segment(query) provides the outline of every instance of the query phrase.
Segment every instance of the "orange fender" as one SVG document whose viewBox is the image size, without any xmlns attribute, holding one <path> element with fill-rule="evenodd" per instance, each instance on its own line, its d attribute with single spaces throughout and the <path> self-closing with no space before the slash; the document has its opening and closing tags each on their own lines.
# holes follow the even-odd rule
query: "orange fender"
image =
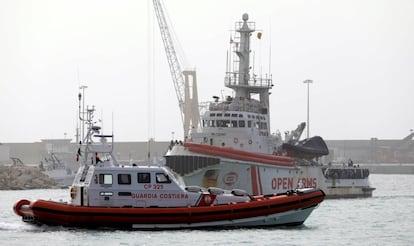
<svg viewBox="0 0 414 246">
<path fill-rule="evenodd" d="M 22 206 L 27 205 L 31 204 L 30 203 L 30 201 L 25 199 L 23 199 L 19 201 L 14 204 L 13 209 L 16 214 L 20 216 L 23 216 L 24 214 L 21 210 Z"/>
</svg>

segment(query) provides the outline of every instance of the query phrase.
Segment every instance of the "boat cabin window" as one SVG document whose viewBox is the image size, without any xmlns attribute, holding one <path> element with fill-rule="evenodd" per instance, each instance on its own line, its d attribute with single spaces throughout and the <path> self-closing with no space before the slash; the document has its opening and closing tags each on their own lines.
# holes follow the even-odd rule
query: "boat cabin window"
<svg viewBox="0 0 414 246">
<path fill-rule="evenodd" d="M 131 184 L 131 175 L 129 174 L 118 174 L 118 184 L 124 185 L 128 185 Z"/>
<path fill-rule="evenodd" d="M 236 114 L 231 114 L 231 117 L 238 117 L 238 115 Z"/>
<path fill-rule="evenodd" d="M 215 116 L 220 117 L 222 116 L 222 113 L 216 113 L 218 114 Z"/>
<path fill-rule="evenodd" d="M 138 183 L 151 183 L 150 174 L 151 173 L 138 173 Z"/>
<path fill-rule="evenodd" d="M 156 182 L 159 183 L 171 183 L 171 181 L 168 176 L 169 175 L 167 175 L 164 173 L 157 173 L 156 176 Z"/>
<path fill-rule="evenodd" d="M 245 127 L 245 121 L 243 120 L 239 120 L 239 127 Z"/>
<path fill-rule="evenodd" d="M 112 185 L 113 181 L 112 176 L 112 174 L 99 174 L 99 184 L 110 185 Z"/>
<path fill-rule="evenodd" d="M 248 128 L 251 128 L 252 126 L 252 121 L 250 119 L 248 122 Z"/>
</svg>

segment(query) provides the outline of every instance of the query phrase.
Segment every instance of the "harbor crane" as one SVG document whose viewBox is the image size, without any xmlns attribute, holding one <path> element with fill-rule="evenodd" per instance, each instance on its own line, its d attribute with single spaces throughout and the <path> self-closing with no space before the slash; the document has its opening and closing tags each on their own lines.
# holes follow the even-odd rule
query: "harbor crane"
<svg viewBox="0 0 414 246">
<path fill-rule="evenodd" d="M 164 13 L 164 9 L 161 3 L 161 0 L 153 0 L 153 4 L 157 19 L 166 54 L 178 101 L 181 114 L 181 118 L 183 123 L 184 137 L 186 138 L 190 132 L 190 128 L 198 128 L 200 123 L 200 117 L 197 88 L 196 70 L 182 70 L 173 42 L 170 30 Z M 190 89 L 192 93 L 190 95 Z"/>
</svg>

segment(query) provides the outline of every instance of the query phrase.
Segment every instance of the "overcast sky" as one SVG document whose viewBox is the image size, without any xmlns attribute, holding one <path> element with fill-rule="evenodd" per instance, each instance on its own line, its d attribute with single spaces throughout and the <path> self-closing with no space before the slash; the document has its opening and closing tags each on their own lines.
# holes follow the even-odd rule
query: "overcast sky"
<svg viewBox="0 0 414 246">
<path fill-rule="evenodd" d="M 235 21 L 240 21 L 243 13 L 247 13 L 263 34 L 261 41 L 255 39 L 255 72 L 269 72 L 269 56 L 274 83 L 270 100 L 272 132 L 291 130 L 306 119 L 306 85 L 302 82 L 307 79 L 314 80 L 310 87 L 310 135 L 319 135 L 326 139 L 399 139 L 409 134 L 414 125 L 414 1 L 405 0 L 318 0 L 267 0 L 244 1 L 238 0 L 169 0 L 165 4 L 174 29 L 187 61 L 186 65 L 197 69 L 199 100 L 205 102 L 214 96 L 229 95 L 229 90 L 223 90 L 226 57 L 230 36 Z M 182 138 L 182 125 L 176 96 L 151 1 L 116 1 L 0 0 L 0 142 L 34 142 L 50 138 L 75 137 L 78 86 L 86 84 L 86 103 L 97 106 L 97 117 L 103 119 L 105 132 L 110 133 L 113 127 L 116 141 L 144 141 L 151 137 L 160 142 L 170 140 L 174 131 L 176 138 Z"/>
</svg>

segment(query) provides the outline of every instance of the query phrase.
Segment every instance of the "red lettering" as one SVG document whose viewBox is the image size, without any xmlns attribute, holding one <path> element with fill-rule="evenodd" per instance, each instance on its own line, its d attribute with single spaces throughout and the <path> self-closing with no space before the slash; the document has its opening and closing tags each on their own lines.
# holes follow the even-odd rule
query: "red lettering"
<svg viewBox="0 0 414 246">
<path fill-rule="evenodd" d="M 293 189 L 293 178 L 291 177 L 283 177 L 281 178 L 273 178 L 271 182 L 271 186 L 273 190 L 286 190 Z"/>
<path fill-rule="evenodd" d="M 273 190 L 275 190 L 277 188 L 276 183 L 276 178 L 273 178 L 272 180 L 272 184 L 271 185 Z"/>
<path fill-rule="evenodd" d="M 312 179 L 313 183 L 313 186 L 311 187 L 316 188 L 317 186 L 317 179 L 315 178 Z"/>
<path fill-rule="evenodd" d="M 283 183 L 283 179 L 281 178 L 277 178 L 277 186 L 278 190 L 279 188 L 282 184 Z"/>
<path fill-rule="evenodd" d="M 317 179 L 315 178 L 299 178 L 297 183 L 297 187 L 300 188 L 316 188 L 317 186 Z"/>
</svg>

